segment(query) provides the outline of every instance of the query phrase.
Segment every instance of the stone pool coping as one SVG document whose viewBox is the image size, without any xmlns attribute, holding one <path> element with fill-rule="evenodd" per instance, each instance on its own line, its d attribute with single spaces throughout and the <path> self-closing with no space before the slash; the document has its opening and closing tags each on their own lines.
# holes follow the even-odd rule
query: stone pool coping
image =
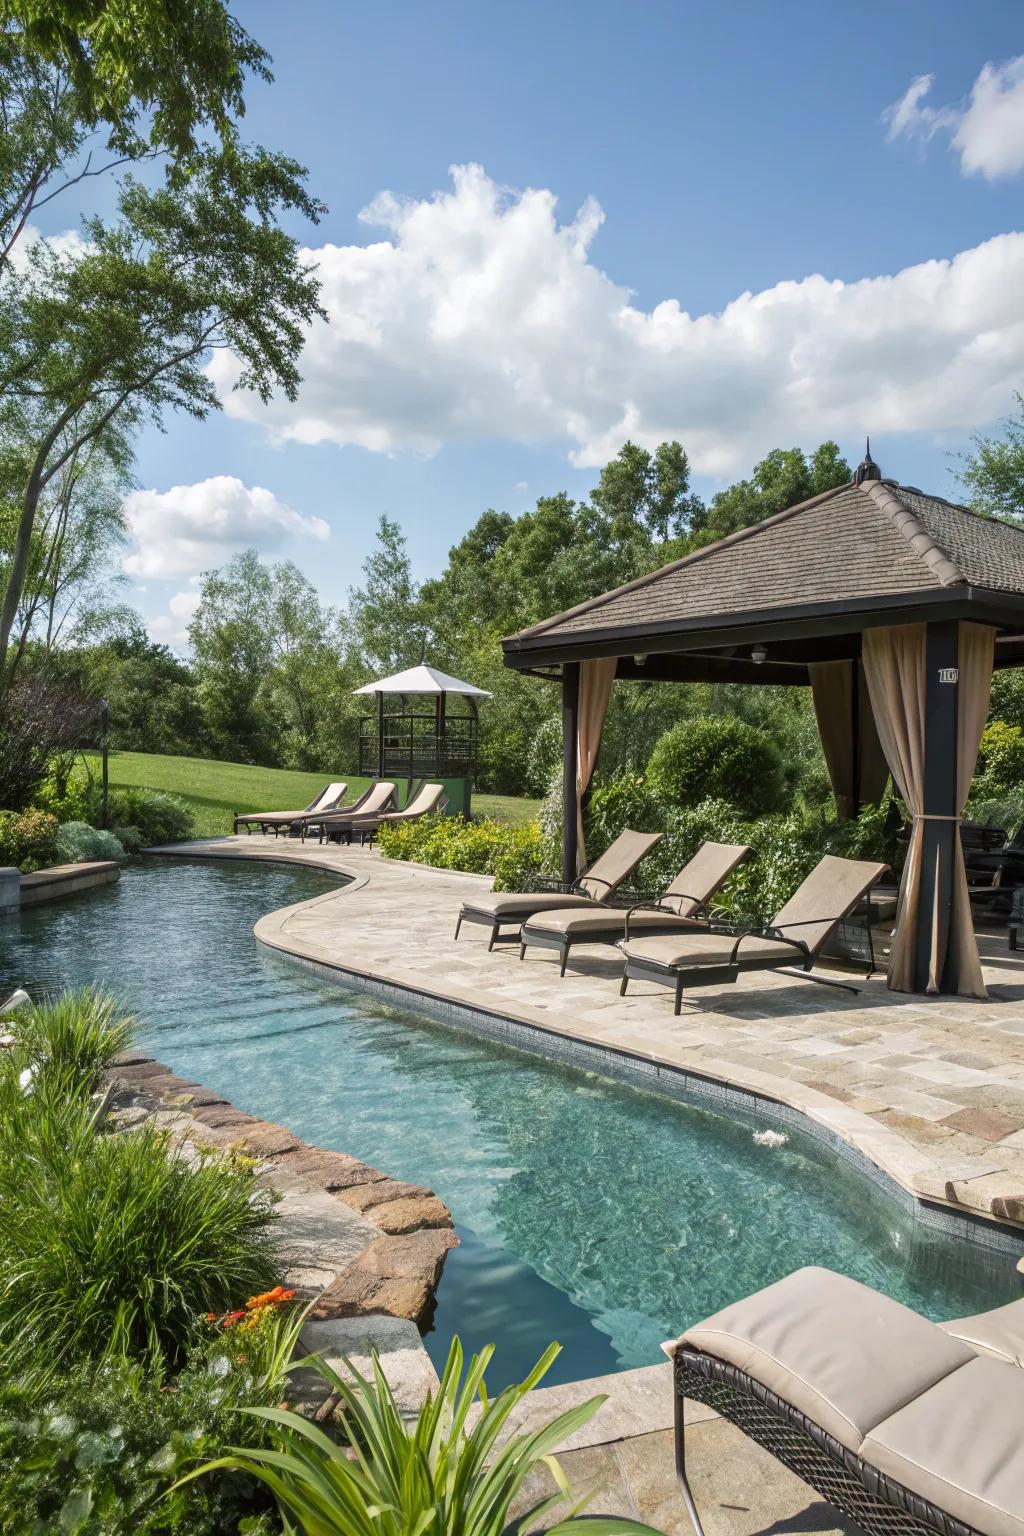
<svg viewBox="0 0 1024 1536">
<path fill-rule="evenodd" d="M 658 1018 L 657 1028 L 599 1028 L 578 1007 L 569 987 L 537 969 L 530 973 L 531 1002 L 494 980 L 496 956 L 482 954 L 467 967 L 465 939 L 449 949 L 468 981 L 445 972 L 444 961 L 458 901 L 467 887 L 489 890 L 490 878 L 383 859 L 377 850 L 305 844 L 253 846 L 255 839 L 242 837 L 175 845 L 155 851 L 177 857 L 238 859 L 303 865 L 347 880 L 339 889 L 263 916 L 253 930 L 259 942 L 331 978 L 355 984 L 394 1006 L 414 1004 L 442 1022 L 637 1084 L 648 1090 L 761 1115 L 770 1124 L 790 1125 L 819 1137 L 886 1188 L 912 1202 L 915 1211 L 947 1226 L 955 1211 L 960 1232 L 983 1222 L 994 1234 L 1024 1231 L 1024 1151 L 1024 1134 L 1006 1136 L 1007 1152 L 975 1137 L 959 1136 L 971 1150 L 944 1157 L 871 1113 L 794 1077 L 783 1077 L 750 1062 L 690 1051 L 685 1021 Z M 383 910 L 400 925 L 425 903 L 436 909 L 430 969 L 401 964 L 400 943 L 369 953 L 360 909 L 375 902 L 378 931 Z M 900 999 L 884 1004 L 883 1011 L 910 1002 L 923 1019 L 948 1020 L 959 999 Z M 1024 1065 L 1013 1065 L 1007 1099 L 1024 1092 Z M 843 1021 L 870 1025 L 879 1013 L 877 985 L 863 1018 Z M 483 966 L 488 990 L 476 983 L 473 967 Z M 621 1011 L 605 1006 L 602 1013 L 614 1021 Z M 1011 1025 L 1024 1033 L 1024 1019 L 1015 1014 Z M 1001 1004 L 973 1005 L 987 1013 Z M 885 1112 L 884 1096 L 870 1108 Z"/>
<path fill-rule="evenodd" d="M 115 860 L 99 860 L 49 867 L 20 876 L 20 905 L 26 907 L 57 900 L 117 881 L 121 874 L 121 865 Z"/>
<path fill-rule="evenodd" d="M 259 1162 L 259 1178 L 275 1191 L 278 1219 L 273 1235 L 284 1266 L 283 1281 L 313 1305 L 301 1339 L 306 1352 L 319 1354 L 340 1374 L 346 1374 L 345 1356 L 363 1375 L 371 1370 L 371 1350 L 376 1350 L 403 1415 L 412 1418 L 439 1380 L 423 1344 L 419 1323 L 430 1310 L 448 1252 L 458 1244 L 448 1208 L 427 1188 L 394 1180 L 359 1159 L 307 1144 L 284 1127 L 236 1109 L 222 1094 L 182 1077 L 142 1051 L 131 1049 L 120 1054 L 107 1074 L 112 1116 L 123 1130 L 148 1122 L 168 1131 L 176 1144 L 192 1153 L 205 1146 L 240 1152 Z M 297 1378 L 299 1401 L 321 1418 L 330 1405 L 324 1383 L 310 1371 Z"/>
</svg>

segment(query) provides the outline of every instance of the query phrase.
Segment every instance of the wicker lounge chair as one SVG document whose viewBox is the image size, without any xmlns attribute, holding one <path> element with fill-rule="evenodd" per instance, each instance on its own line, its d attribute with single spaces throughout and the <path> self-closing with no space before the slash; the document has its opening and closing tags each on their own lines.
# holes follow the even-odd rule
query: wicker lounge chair
<svg viewBox="0 0 1024 1536">
<path fill-rule="evenodd" d="M 937 1325 L 866 1286 L 825 1269 L 806 1268 L 729 1307 L 687 1331 L 665 1349 L 674 1360 L 677 1476 L 697 1536 L 704 1535 L 686 1475 L 683 1399 L 708 1404 L 813 1487 L 840 1512 L 874 1536 L 1024 1536 L 1024 1373 L 1019 1363 L 1024 1333 L 1023 1300 L 973 1319 Z"/>
<path fill-rule="evenodd" d="M 336 806 L 346 792 L 347 784 L 343 782 L 330 783 L 303 811 L 276 811 L 260 813 L 234 814 L 233 819 L 233 832 L 237 833 L 240 826 L 245 826 L 250 833 L 253 825 L 259 826 L 264 835 L 268 828 L 273 828 L 276 836 L 282 830 L 286 830 L 301 819 L 319 811 L 326 811 Z"/>
<path fill-rule="evenodd" d="M 624 995 L 629 979 L 644 979 L 675 989 L 674 1013 L 680 1014 L 684 986 L 736 982 L 739 972 L 799 965 L 806 975 L 839 924 L 888 870 L 887 864 L 825 856 L 767 926 L 737 934 L 708 931 L 699 935 L 666 935 L 621 941 L 624 969 L 620 991 Z M 853 989 L 846 984 L 829 980 L 827 984 Z M 826 978 L 808 977 L 822 982 Z"/>
<path fill-rule="evenodd" d="M 448 804 L 443 784 L 423 783 L 404 810 L 372 815 L 361 814 L 350 819 L 348 830 L 348 840 L 358 833 L 362 844 L 368 839 L 371 845 L 380 826 L 415 821 L 429 814 L 442 812 Z"/>
<path fill-rule="evenodd" d="M 492 893 L 481 895 L 462 904 L 454 936 L 457 940 L 463 922 L 483 924 L 491 929 L 488 951 L 492 950 L 503 926 L 514 926 L 518 931 L 527 920 L 539 912 L 567 908 L 590 908 L 594 903 L 607 901 L 633 872 L 642 859 L 660 839 L 661 835 L 635 832 L 626 828 L 604 853 L 570 885 L 552 881 L 548 889 L 517 893 Z"/>
<path fill-rule="evenodd" d="M 523 925 L 520 935 L 520 960 L 529 945 L 553 948 L 560 953 L 560 975 L 564 976 L 569 953 L 574 944 L 616 944 L 621 940 L 673 931 L 697 931 L 706 926 L 707 903 L 750 852 L 748 845 L 725 845 L 707 841 L 681 869 L 660 898 L 625 909 L 594 902 L 584 908 L 570 906 L 536 913 Z"/>
<path fill-rule="evenodd" d="M 317 830 L 320 843 L 336 836 L 340 840 L 349 836 L 354 816 L 369 817 L 379 815 L 389 810 L 393 803 L 396 792 L 396 785 L 388 781 L 377 781 L 350 807 L 340 808 L 325 815 L 316 815 L 305 818 L 302 825 L 303 836 Z"/>
</svg>

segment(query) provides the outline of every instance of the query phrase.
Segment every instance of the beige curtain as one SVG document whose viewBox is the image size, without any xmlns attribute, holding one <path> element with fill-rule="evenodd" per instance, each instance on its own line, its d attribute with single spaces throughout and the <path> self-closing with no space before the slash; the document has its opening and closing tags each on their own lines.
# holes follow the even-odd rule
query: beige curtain
<svg viewBox="0 0 1024 1536">
<path fill-rule="evenodd" d="M 851 659 L 810 664 L 808 669 L 817 724 L 839 817 L 847 820 L 854 816 L 858 805 L 878 804 L 885 789 L 889 771 L 878 736 L 862 666 Z"/>
<path fill-rule="evenodd" d="M 966 621 L 958 625 L 958 648 L 957 811 L 961 814 L 971 789 L 981 737 L 987 717 L 994 658 L 995 628 Z M 949 975 L 960 995 L 985 998 L 987 993 L 982 976 L 970 905 L 962 843 L 958 837 L 953 885 L 953 901 L 949 935 Z"/>
<path fill-rule="evenodd" d="M 578 719 L 577 774 L 577 873 L 584 867 L 586 860 L 582 813 L 582 798 L 591 780 L 598 756 L 605 717 L 617 666 L 616 657 L 583 661 L 580 667 Z"/>
<path fill-rule="evenodd" d="M 887 979 L 893 990 L 915 991 L 915 957 L 921 888 L 924 824 L 925 719 L 927 630 L 924 624 L 867 630 L 863 637 L 863 659 L 876 725 L 886 760 L 914 821 L 900 891 L 896 928 Z M 994 646 L 994 629 L 962 622 L 958 632 L 958 723 L 956 800 L 959 814 L 968 796 L 987 710 Z M 965 996 L 986 997 L 970 911 L 962 849 L 957 838 L 952 884 L 952 917 L 948 931 L 944 933 L 940 912 L 930 916 L 931 946 L 925 990 L 939 992 L 945 970 L 947 986 Z"/>
</svg>

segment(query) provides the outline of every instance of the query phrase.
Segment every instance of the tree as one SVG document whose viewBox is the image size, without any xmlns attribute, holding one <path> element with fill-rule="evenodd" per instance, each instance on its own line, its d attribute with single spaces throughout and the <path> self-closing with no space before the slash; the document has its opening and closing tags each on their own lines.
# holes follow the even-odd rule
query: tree
<svg viewBox="0 0 1024 1536">
<path fill-rule="evenodd" d="M 690 469 L 688 455 L 677 441 L 662 442 L 653 454 L 627 440 L 619 453 L 602 471 L 598 485 L 590 499 L 604 518 L 612 545 L 624 548 L 633 545 L 639 536 L 648 544 L 666 541 L 701 527 L 706 516 L 703 501 L 689 491 Z"/>
<path fill-rule="evenodd" d="M 353 641 L 367 668 L 376 674 L 387 675 L 421 663 L 425 655 L 425 634 L 423 618 L 418 602 L 418 588 L 413 580 L 405 539 L 398 524 L 382 514 L 378 522 L 376 546 L 363 564 L 364 586 L 349 591 L 349 621 Z"/>
<path fill-rule="evenodd" d="M 122 497 L 128 485 L 127 466 L 118 446 L 101 440 L 74 456 L 52 480 L 41 500 L 15 627 L 10 669 L 12 675 L 33 638 L 48 656 L 62 642 L 95 634 L 115 612 L 114 593 L 126 578 L 112 567 L 112 555 L 127 536 Z M 16 518 L 7 508 L 0 511 L 0 572 L 4 572 L 12 556 Z"/>
<path fill-rule="evenodd" d="M 202 573 L 200 601 L 188 630 L 194 653 L 198 693 L 205 728 L 219 751 L 233 760 L 253 762 L 276 762 L 273 723 L 266 710 L 263 686 L 274 659 L 274 637 L 272 615 L 273 579 L 270 570 L 261 564 L 255 551 L 250 549 L 235 556 L 224 568 Z"/>
<path fill-rule="evenodd" d="M 973 452 L 960 457 L 962 465 L 958 477 L 967 491 L 971 507 L 983 515 L 1017 521 L 1024 519 L 1024 395 L 1018 392 L 1015 396 L 1017 414 L 1004 420 L 1002 437 L 973 436 Z"/>
<path fill-rule="evenodd" d="M 834 442 L 825 441 L 812 453 L 809 460 L 800 448 L 773 450 L 756 465 L 750 479 L 741 481 L 713 497 L 705 526 L 707 541 L 716 540 L 742 528 L 751 526 L 804 500 L 846 483 L 851 479 L 851 470 Z"/>
<path fill-rule="evenodd" d="M 17 502 L 18 520 L 0 614 L 0 687 L 5 676 L 9 639 L 24 588 L 41 497 L 67 464 L 112 429 L 126 435 L 145 418 L 161 423 L 168 407 L 202 418 L 221 403 L 205 367 L 213 350 L 229 348 L 239 361 L 239 383 L 267 399 L 277 386 L 294 398 L 298 382 L 297 362 L 307 322 L 318 312 L 316 279 L 275 219 L 287 208 L 315 214 L 294 163 L 261 151 L 241 152 L 230 178 L 213 155 L 197 159 L 187 185 L 148 189 L 129 176 L 120 192 L 120 217 L 112 226 L 97 218 L 87 222 L 88 245 L 82 255 L 60 254 L 41 240 L 30 247 L 25 270 L 8 279 L 0 296 L 9 313 L 17 310 L 16 341 L 7 361 L 7 392 L 0 402 L 0 486 Z"/>
<path fill-rule="evenodd" d="M 0 11 L 10 41 L 23 55 L 46 66 L 75 93 L 76 111 L 85 127 L 107 124 L 115 145 L 134 154 L 142 140 L 138 122 L 143 115 L 150 117 L 144 141 L 182 157 L 195 150 L 198 132 L 209 126 L 227 146 L 235 141 L 235 119 L 244 113 L 243 89 L 246 70 L 269 81 L 269 56 L 231 15 L 222 0 L 175 0 L 172 6 L 155 0 L 3 0 Z"/>
</svg>

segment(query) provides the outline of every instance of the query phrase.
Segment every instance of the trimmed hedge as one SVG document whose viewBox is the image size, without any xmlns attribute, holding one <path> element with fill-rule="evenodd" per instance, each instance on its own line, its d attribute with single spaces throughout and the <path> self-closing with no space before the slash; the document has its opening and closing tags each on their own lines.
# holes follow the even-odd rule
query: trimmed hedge
<svg viewBox="0 0 1024 1536">
<path fill-rule="evenodd" d="M 378 843 L 384 855 L 393 859 L 427 864 L 437 868 L 458 870 L 495 876 L 496 890 L 515 889 L 520 881 L 542 871 L 542 839 L 539 825 L 534 822 L 513 825 L 489 819 L 467 822 L 455 817 L 428 816 L 413 822 L 382 825 L 378 833 Z"/>
<path fill-rule="evenodd" d="M 655 795 L 669 807 L 692 806 L 708 800 L 727 800 L 741 812 L 751 816 L 781 809 L 787 795 L 782 757 L 770 736 L 732 716 L 706 715 L 683 721 L 660 737 L 650 757 L 646 778 Z"/>
<path fill-rule="evenodd" d="M 86 823 L 78 821 L 65 822 L 59 829 L 54 844 L 55 862 L 69 864 L 105 860 L 123 861 L 127 856 L 125 848 L 117 836 L 111 832 L 97 829 Z"/>
</svg>

